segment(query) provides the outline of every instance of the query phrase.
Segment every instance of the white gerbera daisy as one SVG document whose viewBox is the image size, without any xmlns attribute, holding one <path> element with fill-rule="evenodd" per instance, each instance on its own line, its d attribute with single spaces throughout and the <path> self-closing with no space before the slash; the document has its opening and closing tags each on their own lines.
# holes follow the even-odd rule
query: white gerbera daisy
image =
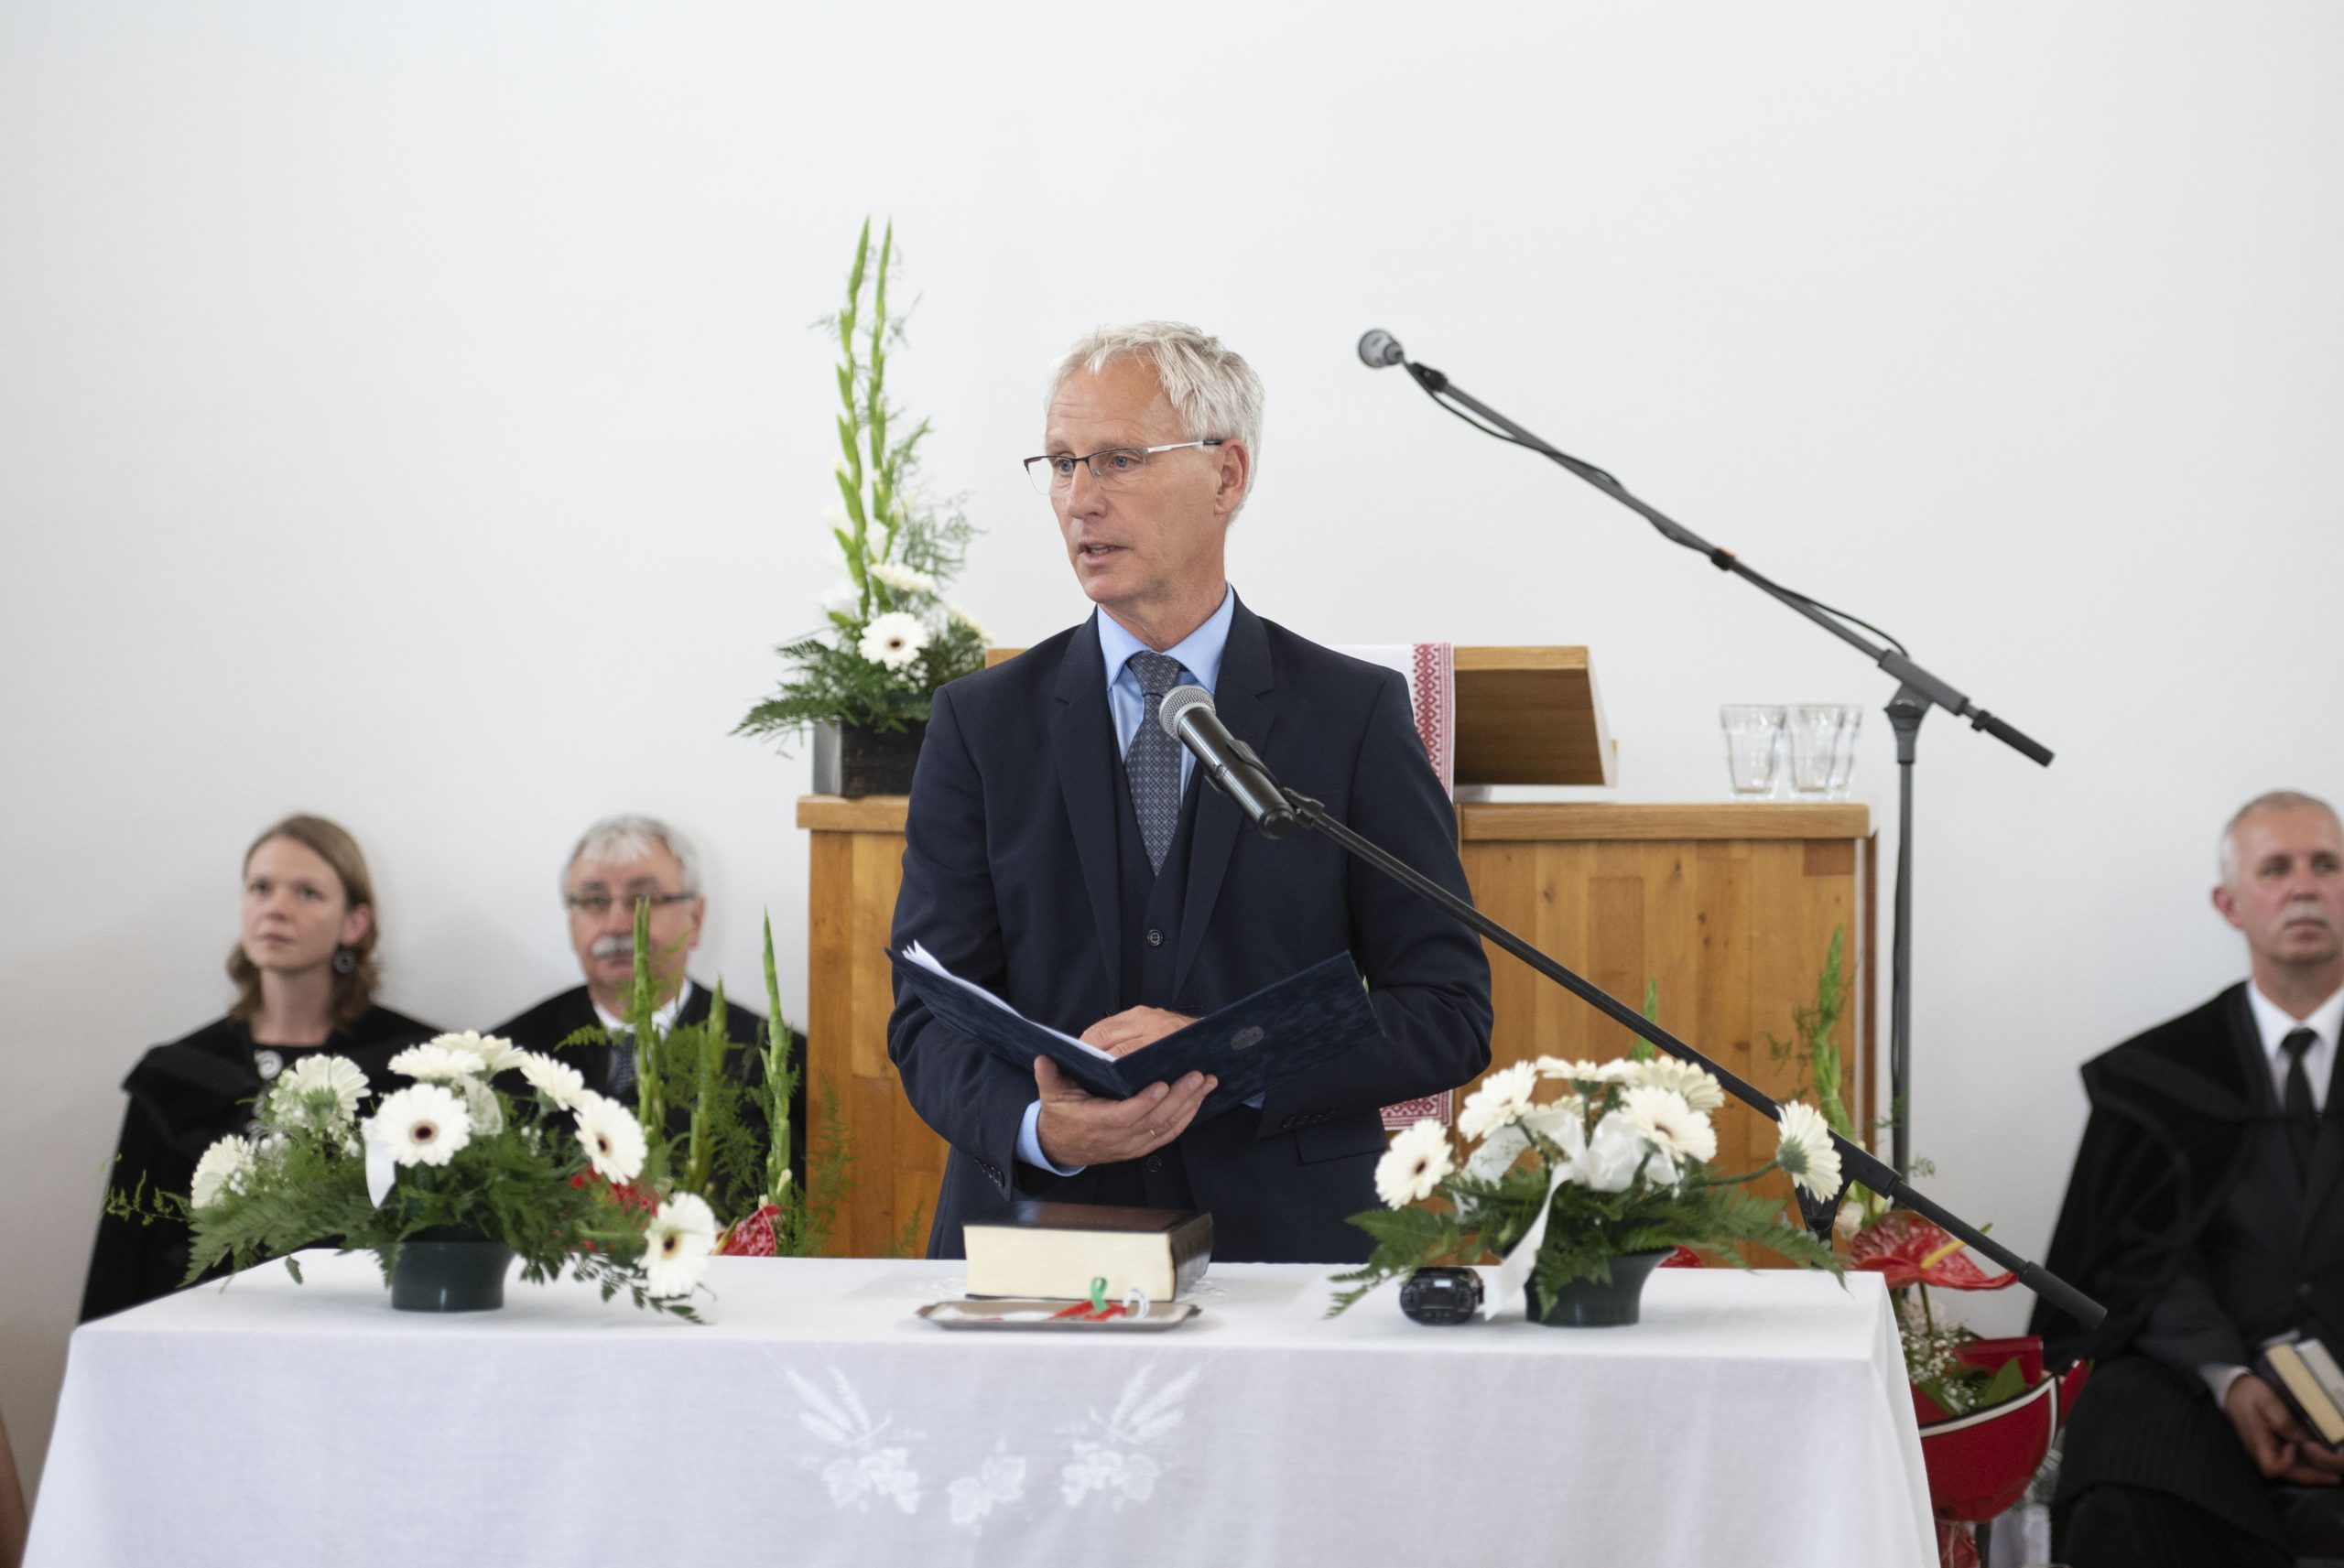
<svg viewBox="0 0 2344 1568">
<path fill-rule="evenodd" d="M 646 1137 L 634 1113 L 621 1103 L 589 1089 L 581 1092 L 573 1111 L 579 1140 L 595 1173 L 611 1182 L 631 1182 L 640 1173 L 646 1155 Z"/>
<path fill-rule="evenodd" d="M 647 1228 L 644 1261 L 648 1293 L 657 1299 L 686 1296 L 701 1282 L 717 1238 L 716 1218 L 708 1204 L 696 1195 L 686 1192 L 660 1205 Z"/>
<path fill-rule="evenodd" d="M 440 1034 L 428 1044 L 469 1054 L 479 1060 L 482 1073 L 493 1075 L 510 1066 L 520 1053 L 512 1043 L 501 1037 L 468 1031 Z"/>
<path fill-rule="evenodd" d="M 1791 1173 L 1796 1183 L 1818 1198 L 1828 1200 L 1837 1196 L 1842 1184 L 1839 1154 L 1831 1141 L 1829 1126 L 1819 1111 L 1802 1101 L 1785 1101 L 1779 1106 L 1777 1162 Z"/>
<path fill-rule="evenodd" d="M 231 1135 L 218 1140 L 204 1151 L 194 1170 L 190 1195 L 190 1205 L 198 1209 L 211 1206 L 226 1195 L 242 1193 L 255 1168 L 253 1146 L 244 1138 Z"/>
<path fill-rule="evenodd" d="M 874 560 L 866 565 L 867 574 L 890 589 L 901 593 L 935 594 L 939 585 L 932 576 L 896 562 Z"/>
<path fill-rule="evenodd" d="M 1564 1080 L 1584 1086 L 1600 1087 L 1612 1083 L 1631 1081 L 1638 1064 L 1625 1059 L 1612 1059 L 1601 1062 L 1568 1059 L 1551 1055 L 1542 1055 L 1534 1063 L 1538 1076 L 1544 1078 Z"/>
<path fill-rule="evenodd" d="M 530 1086 L 562 1110 L 574 1110 L 585 1090 L 582 1074 L 576 1068 L 543 1054 L 519 1051 L 515 1055 L 515 1065 Z"/>
<path fill-rule="evenodd" d="M 965 628 L 974 635 L 980 643 L 990 644 L 992 640 L 988 630 L 961 606 L 947 601 L 946 609 L 950 621 Z"/>
<path fill-rule="evenodd" d="M 1625 1090 L 1620 1108 L 1660 1152 L 1674 1161 L 1691 1160 L 1706 1163 L 1716 1157 L 1717 1139 L 1709 1117 L 1690 1107 L 1684 1096 L 1674 1089 L 1638 1085 Z"/>
<path fill-rule="evenodd" d="M 874 617 L 863 632 L 858 652 L 867 660 L 896 671 L 906 669 L 917 661 L 930 641 L 931 633 L 917 617 L 906 611 L 893 611 Z"/>
<path fill-rule="evenodd" d="M 1633 1082 L 1677 1092 L 1694 1111 L 1709 1112 L 1723 1107 L 1724 1096 L 1717 1079 L 1710 1073 L 1696 1065 L 1662 1055 L 1652 1060 L 1632 1064 Z"/>
<path fill-rule="evenodd" d="M 1479 1140 L 1498 1128 L 1518 1119 L 1533 1108 L 1532 1097 L 1538 1078 L 1536 1064 L 1524 1062 L 1485 1075 L 1480 1087 L 1467 1098 L 1457 1119 L 1458 1131 L 1468 1140 Z"/>
<path fill-rule="evenodd" d="M 384 1098 L 364 1129 L 368 1139 L 384 1149 L 397 1166 L 407 1167 L 422 1164 L 443 1167 L 470 1141 L 472 1129 L 465 1104 L 457 1095 L 440 1084 L 425 1083 L 406 1087 Z"/>
<path fill-rule="evenodd" d="M 309 1125 L 314 1119 L 320 1126 L 341 1125 L 352 1119 L 369 1087 L 364 1072 L 353 1062 L 342 1056 L 306 1057 L 276 1079 L 270 1094 L 269 1112 L 273 1119 L 285 1126 Z"/>
<path fill-rule="evenodd" d="M 393 1072 L 419 1081 L 451 1083 L 478 1076 L 483 1070 L 480 1057 L 471 1053 L 451 1048 L 435 1042 L 410 1046 L 393 1055 L 388 1065 Z"/>
<path fill-rule="evenodd" d="M 1447 1131 L 1438 1120 L 1424 1119 L 1395 1134 L 1375 1171 L 1374 1180 L 1379 1197 L 1388 1207 L 1398 1208 L 1430 1196 L 1455 1167 Z"/>
</svg>

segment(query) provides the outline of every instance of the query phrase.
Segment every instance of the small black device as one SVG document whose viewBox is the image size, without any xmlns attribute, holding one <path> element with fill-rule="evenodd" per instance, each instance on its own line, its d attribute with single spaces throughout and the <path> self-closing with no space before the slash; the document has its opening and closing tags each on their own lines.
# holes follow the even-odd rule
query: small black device
<svg viewBox="0 0 2344 1568">
<path fill-rule="evenodd" d="M 1471 1320 L 1483 1304 L 1483 1285 L 1479 1273 L 1468 1267 L 1433 1266 L 1416 1269 L 1400 1287 L 1401 1311 L 1413 1321 L 1430 1325 L 1453 1325 Z"/>
</svg>

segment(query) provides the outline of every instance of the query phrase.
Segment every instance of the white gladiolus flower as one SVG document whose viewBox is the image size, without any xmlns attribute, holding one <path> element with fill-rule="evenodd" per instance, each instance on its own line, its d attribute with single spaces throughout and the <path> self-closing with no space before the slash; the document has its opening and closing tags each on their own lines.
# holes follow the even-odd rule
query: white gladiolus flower
<svg viewBox="0 0 2344 1568">
<path fill-rule="evenodd" d="M 620 1103 L 590 1089 L 581 1093 L 573 1112 L 580 1141 L 596 1174 L 613 1182 L 631 1182 L 641 1173 L 647 1152 L 645 1135 L 634 1113 Z"/>
<path fill-rule="evenodd" d="M 1663 1055 L 1646 1062 L 1632 1064 L 1633 1076 L 1630 1081 L 1678 1093 L 1694 1111 L 1711 1112 L 1722 1107 L 1725 1096 L 1715 1076 L 1696 1065 Z"/>
<path fill-rule="evenodd" d="M 1623 1111 L 1614 1110 L 1600 1119 L 1583 1152 L 1575 1162 L 1568 1179 L 1599 1193 L 1626 1191 L 1641 1171 L 1647 1182 L 1661 1185 L 1673 1184 L 1678 1175 L 1673 1162 L 1655 1148 L 1642 1130 Z"/>
<path fill-rule="evenodd" d="M 1466 1099 L 1458 1118 L 1458 1131 L 1468 1140 L 1479 1140 L 1496 1129 L 1513 1122 L 1530 1110 L 1538 1074 L 1533 1063 L 1519 1063 L 1486 1075 L 1478 1088 Z"/>
<path fill-rule="evenodd" d="M 1690 1108 L 1684 1097 L 1673 1089 L 1639 1085 L 1625 1090 L 1620 1109 L 1671 1162 L 1688 1159 L 1705 1163 L 1716 1158 L 1717 1136 L 1708 1116 Z"/>
<path fill-rule="evenodd" d="M 442 1034 L 434 1038 L 429 1044 L 469 1054 L 476 1058 L 483 1074 L 493 1075 L 510 1066 L 520 1053 L 512 1043 L 501 1037 L 467 1032 Z"/>
<path fill-rule="evenodd" d="M 408 1047 L 394 1055 L 388 1064 L 392 1071 L 420 1081 L 451 1083 L 478 1076 L 483 1070 L 480 1058 L 471 1053 L 453 1049 L 433 1042 Z"/>
<path fill-rule="evenodd" d="M 227 1195 L 242 1193 L 255 1169 L 254 1148 L 244 1138 L 231 1135 L 214 1141 L 201 1155 L 194 1170 L 189 1201 L 198 1209 L 210 1206 Z"/>
<path fill-rule="evenodd" d="M 866 564 L 866 574 L 896 592 L 928 595 L 935 594 L 939 586 L 935 579 L 929 575 L 896 562 L 874 560 Z"/>
<path fill-rule="evenodd" d="M 457 1086 L 463 1097 L 473 1132 L 482 1137 L 493 1137 L 503 1130 L 505 1124 L 502 1108 L 494 1092 L 485 1082 L 476 1078 L 465 1078 Z"/>
<path fill-rule="evenodd" d="M 1420 1120 L 1395 1134 L 1375 1171 L 1374 1179 L 1379 1197 L 1388 1207 L 1398 1208 L 1430 1196 L 1455 1166 L 1446 1130 L 1437 1119 Z"/>
<path fill-rule="evenodd" d="M 697 1195 L 681 1194 L 660 1206 L 647 1228 L 644 1265 L 649 1294 L 657 1299 L 686 1296 L 701 1282 L 717 1239 L 716 1218 L 707 1203 Z"/>
<path fill-rule="evenodd" d="M 1790 1173 L 1797 1184 L 1818 1198 L 1828 1200 L 1836 1196 L 1841 1185 L 1840 1159 L 1831 1141 L 1829 1126 L 1819 1111 L 1802 1101 L 1785 1101 L 1780 1107 L 1776 1162 Z"/>
<path fill-rule="evenodd" d="M 1477 1180 L 1493 1181 L 1511 1169 L 1523 1152 L 1531 1145 L 1522 1122 L 1497 1128 L 1482 1141 L 1467 1160 L 1464 1169 L 1465 1175 Z"/>
<path fill-rule="evenodd" d="M 858 644 L 862 657 L 897 672 L 907 668 L 917 661 L 930 641 L 931 633 L 917 617 L 905 611 L 894 611 L 874 617 L 866 627 Z"/>
<path fill-rule="evenodd" d="M 946 610 L 950 621 L 962 626 L 974 634 L 980 643 L 990 645 L 992 639 L 988 630 L 963 608 L 957 604 L 947 601 Z"/>
<path fill-rule="evenodd" d="M 849 614 L 858 611 L 862 603 L 862 590 L 852 579 L 840 579 L 825 590 L 819 600 L 820 608 L 827 613 Z"/>
<path fill-rule="evenodd" d="M 535 1053 L 518 1052 L 515 1064 L 526 1080 L 557 1107 L 565 1110 L 574 1110 L 585 1090 L 582 1074 L 576 1068 L 548 1056 Z"/>
<path fill-rule="evenodd" d="M 308 1125 L 311 1119 L 311 1101 L 331 1092 L 333 1108 L 327 1113 L 326 1125 L 339 1125 L 352 1119 L 369 1087 L 364 1073 L 353 1062 L 340 1056 L 306 1057 L 278 1077 L 272 1087 L 269 1108 L 271 1118 L 287 1126 Z"/>
<path fill-rule="evenodd" d="M 364 1130 L 369 1140 L 383 1148 L 397 1166 L 407 1167 L 421 1164 L 443 1167 L 470 1141 L 472 1125 L 462 1099 L 440 1084 L 418 1084 L 385 1097 Z"/>
</svg>

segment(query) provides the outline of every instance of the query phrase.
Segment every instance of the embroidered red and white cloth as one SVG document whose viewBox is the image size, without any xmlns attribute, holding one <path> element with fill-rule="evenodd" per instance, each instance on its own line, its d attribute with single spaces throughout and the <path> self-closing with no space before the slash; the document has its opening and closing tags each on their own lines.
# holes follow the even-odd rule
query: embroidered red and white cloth
<svg viewBox="0 0 2344 1568">
<path fill-rule="evenodd" d="M 1407 683 L 1409 698 L 1417 730 L 1435 772 L 1448 794 L 1454 795 L 1455 695 L 1453 645 L 1446 642 L 1351 646 L 1339 650 L 1364 661 L 1397 671 Z M 1453 1093 L 1446 1092 L 1386 1106 L 1383 1113 L 1386 1130 L 1400 1130 L 1424 1119 L 1436 1119 L 1448 1126 L 1453 1119 Z"/>
</svg>

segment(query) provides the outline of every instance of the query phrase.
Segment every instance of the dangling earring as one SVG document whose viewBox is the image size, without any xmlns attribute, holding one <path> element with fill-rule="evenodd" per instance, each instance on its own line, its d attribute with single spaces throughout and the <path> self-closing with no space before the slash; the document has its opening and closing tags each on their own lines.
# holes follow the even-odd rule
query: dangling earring
<svg viewBox="0 0 2344 1568">
<path fill-rule="evenodd" d="M 353 948 L 345 946 L 337 948 L 331 961 L 331 967 L 337 974 L 346 976 L 353 972 L 357 963 L 357 957 Z"/>
</svg>

